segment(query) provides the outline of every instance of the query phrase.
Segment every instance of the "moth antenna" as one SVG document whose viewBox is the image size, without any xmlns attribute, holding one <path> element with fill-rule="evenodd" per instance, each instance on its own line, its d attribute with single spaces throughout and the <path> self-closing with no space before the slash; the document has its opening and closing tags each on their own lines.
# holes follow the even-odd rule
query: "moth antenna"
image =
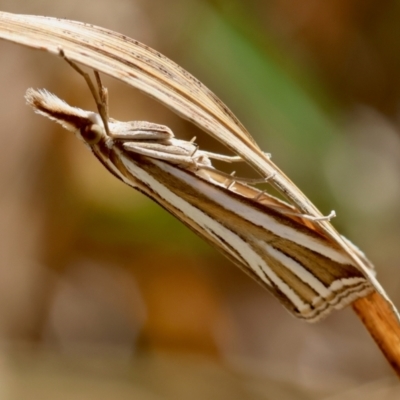
<svg viewBox="0 0 400 400">
<path fill-rule="evenodd" d="M 63 49 L 59 46 L 59 55 L 76 71 L 84 78 L 88 86 L 95 101 L 98 111 L 103 123 L 106 132 L 108 136 L 112 136 L 109 129 L 108 122 L 108 94 L 107 89 L 103 85 L 100 78 L 98 71 L 94 71 L 95 76 L 97 85 L 97 90 L 89 74 L 83 70 L 75 63 L 67 57 Z"/>
</svg>

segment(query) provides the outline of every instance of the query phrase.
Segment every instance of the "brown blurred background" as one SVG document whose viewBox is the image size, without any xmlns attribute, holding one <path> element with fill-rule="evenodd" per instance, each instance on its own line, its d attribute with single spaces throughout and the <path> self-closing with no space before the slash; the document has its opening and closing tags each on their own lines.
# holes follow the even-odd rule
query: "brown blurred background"
<svg viewBox="0 0 400 400">
<path fill-rule="evenodd" d="M 150 200 L 114 179 L 71 134 L 34 114 L 24 103 L 23 95 L 28 87 L 46 88 L 72 104 L 89 110 L 95 107 L 83 80 L 66 63 L 46 53 L 38 52 L 0 41 L 0 336 L 0 397 L 6 399 L 111 399 L 392 399 L 400 397 L 400 389 L 389 366 L 350 308 L 336 313 L 317 325 L 308 325 L 292 318 L 270 295 Z M 237 115 L 264 149 L 325 214 L 334 208 L 338 215 L 333 224 L 368 254 L 378 270 L 378 277 L 396 304 L 400 307 L 400 222 L 400 147 L 399 124 L 400 72 L 400 3 L 392 1 L 245 0 L 150 0 L 44 1 L 0 0 L 1 11 L 52 16 L 84 21 L 113 29 L 146 43 L 183 66 L 213 90 Z M 181 139 L 196 136 L 202 148 L 225 151 L 206 135 L 159 104 L 132 89 L 105 77 L 105 84 L 109 88 L 111 115 L 120 120 L 146 120 L 169 125 Z"/>
</svg>

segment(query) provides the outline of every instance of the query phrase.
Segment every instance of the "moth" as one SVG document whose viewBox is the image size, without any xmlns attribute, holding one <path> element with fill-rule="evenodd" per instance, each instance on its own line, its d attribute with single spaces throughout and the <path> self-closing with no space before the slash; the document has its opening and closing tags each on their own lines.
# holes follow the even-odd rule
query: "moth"
<svg viewBox="0 0 400 400">
<path fill-rule="evenodd" d="M 84 77 L 95 99 L 98 113 L 87 111 L 71 106 L 48 91 L 27 89 L 26 100 L 36 113 L 47 117 L 73 132 L 84 143 L 107 170 L 120 180 L 151 198 L 222 253 L 274 295 L 295 316 L 310 322 L 317 321 L 335 309 L 340 309 L 373 291 L 372 285 L 345 250 L 314 223 L 313 218 L 299 213 L 295 207 L 255 187 L 256 180 L 238 179 L 215 168 L 212 161 L 217 160 L 228 162 L 242 161 L 241 157 L 231 157 L 201 150 L 194 142 L 177 139 L 168 127 L 144 121 L 121 122 L 108 117 L 108 102 L 107 93 L 96 70 L 97 89 L 89 76 L 61 53 L 65 60 Z M 368 267 L 372 266 L 353 244 L 345 242 Z"/>
</svg>

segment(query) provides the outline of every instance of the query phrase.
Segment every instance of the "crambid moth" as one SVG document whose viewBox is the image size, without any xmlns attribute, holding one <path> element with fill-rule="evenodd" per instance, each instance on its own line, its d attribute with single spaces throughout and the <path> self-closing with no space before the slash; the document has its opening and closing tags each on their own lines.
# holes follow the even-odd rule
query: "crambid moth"
<svg viewBox="0 0 400 400">
<path fill-rule="evenodd" d="M 237 161 L 241 158 L 215 154 L 198 149 L 194 142 L 176 139 L 170 129 L 164 126 L 141 121 L 121 122 L 108 118 L 107 93 L 101 84 L 99 74 L 95 72 L 98 88 L 94 86 L 89 77 L 78 66 L 67 59 L 61 50 L 61 55 L 86 79 L 98 105 L 98 114 L 71 106 L 45 90 L 28 90 L 26 95 L 27 103 L 38 113 L 55 121 L 76 134 L 107 169 L 118 178 L 154 200 L 224 254 L 242 269 L 275 295 L 292 314 L 310 322 L 316 321 L 334 309 L 340 309 L 356 299 L 372 292 L 373 287 L 346 252 L 333 240 L 318 229 L 292 206 L 271 196 L 251 185 L 249 181 L 234 178 L 214 168 L 210 160 L 215 159 L 230 162 Z M 359 257 L 364 256 L 350 244 Z"/>
<path fill-rule="evenodd" d="M 184 118 L 190 121 L 219 141 L 266 178 L 270 178 L 268 182 L 289 200 L 290 206 L 268 197 L 250 186 L 237 182 L 228 184 L 225 176 L 221 176 L 217 171 L 207 170 L 208 177 L 202 178 L 206 185 L 211 184 L 207 181 L 212 179 L 228 189 L 233 197 L 237 187 L 241 188 L 242 196 L 252 198 L 254 203 L 260 203 L 256 207 L 264 213 L 266 206 L 270 207 L 270 212 L 281 210 L 281 214 L 287 217 L 286 221 L 295 221 L 297 226 L 316 235 L 352 260 L 353 269 L 355 265 L 373 288 L 373 293 L 365 297 L 356 299 L 352 306 L 396 372 L 400 377 L 400 321 L 398 312 L 380 284 L 375 278 L 365 259 L 360 252 L 340 236 L 327 219 L 317 219 L 322 215 L 308 199 L 274 163 L 261 151 L 249 133 L 220 99 L 198 80 L 178 65 L 157 51 L 129 37 L 102 27 L 75 21 L 32 15 L 23 15 L 0 12 L 0 38 L 24 46 L 58 55 L 60 46 L 67 54 L 69 59 L 115 78 L 159 101 Z M 202 172 L 190 171 L 194 175 L 205 173 L 205 167 Z M 87 114 L 83 114 L 83 119 L 87 118 Z M 304 218 L 305 214 L 312 219 Z M 178 168 L 177 164 L 171 167 Z"/>
</svg>

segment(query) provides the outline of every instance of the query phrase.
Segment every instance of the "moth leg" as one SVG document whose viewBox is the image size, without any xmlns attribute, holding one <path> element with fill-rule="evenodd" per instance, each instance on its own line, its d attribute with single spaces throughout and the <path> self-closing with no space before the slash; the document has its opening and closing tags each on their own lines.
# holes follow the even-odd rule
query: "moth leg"
<svg viewBox="0 0 400 400">
<path fill-rule="evenodd" d="M 230 163 L 233 162 L 238 162 L 245 161 L 239 156 L 229 156 L 216 153 L 214 153 L 206 151 L 202 151 L 202 154 L 206 155 L 209 158 L 216 160 Z"/>
<path fill-rule="evenodd" d="M 230 183 L 227 186 L 228 189 L 230 189 L 234 186 L 236 182 L 245 184 L 254 185 L 265 183 L 275 176 L 275 172 L 269 176 L 265 178 L 249 178 L 239 177 L 232 179 Z M 233 175 L 228 175 L 228 177 L 233 177 Z"/>
<path fill-rule="evenodd" d="M 260 191 L 254 198 L 253 196 L 253 200 L 258 201 L 267 193 L 265 192 L 267 191 L 264 190 Z"/>
<path fill-rule="evenodd" d="M 208 158 L 219 161 L 231 163 L 234 162 L 245 162 L 245 160 L 240 156 L 229 156 L 211 152 L 206 151 L 202 151 L 202 153 L 208 157 Z M 267 158 L 271 158 L 271 154 L 269 153 L 263 153 L 265 154 Z"/>
<path fill-rule="evenodd" d="M 331 219 L 336 217 L 336 212 L 333 210 L 327 215 L 319 217 L 305 214 L 303 214 L 300 212 L 295 212 L 287 211 L 283 212 L 287 215 L 290 215 L 304 219 L 314 222 L 326 221 L 330 221 Z"/>
<path fill-rule="evenodd" d="M 175 152 L 171 151 L 173 146 L 168 146 L 169 152 L 164 150 L 165 146 L 154 144 L 153 145 L 149 144 L 145 146 L 131 142 L 123 144 L 124 149 L 129 152 L 143 155 L 154 159 L 161 160 L 177 165 L 188 167 L 193 167 L 194 162 L 196 168 L 197 166 L 196 162 L 190 155 L 182 154 L 178 154 L 179 148 L 175 148 L 176 150 Z"/>
<path fill-rule="evenodd" d="M 251 185 L 255 185 L 259 184 L 266 183 L 276 175 L 275 171 L 274 173 L 273 173 L 267 177 L 261 178 L 253 178 L 237 177 L 233 178 L 234 173 L 229 174 L 219 170 L 217 170 L 211 166 L 205 165 L 199 165 L 199 169 L 208 171 L 207 170 L 211 171 L 215 173 L 216 172 L 221 176 L 227 178 L 227 183 L 225 183 L 226 186 L 229 190 L 233 187 L 236 182 Z"/>
<path fill-rule="evenodd" d="M 309 215 L 305 214 L 299 214 L 299 216 L 305 219 L 307 219 L 314 222 L 321 221 L 330 221 L 331 219 L 336 217 L 336 213 L 333 209 L 328 215 L 319 217 Z"/>
<path fill-rule="evenodd" d="M 105 130 L 108 136 L 112 137 L 111 136 L 108 124 L 108 97 L 107 90 L 102 84 L 99 73 L 96 71 L 94 71 L 95 76 L 97 85 L 97 90 L 93 83 L 91 78 L 89 74 L 84 71 L 75 63 L 68 58 L 65 54 L 64 50 L 60 48 L 59 51 L 59 55 L 77 72 L 84 78 L 87 84 L 96 103 L 97 108 L 100 116 L 104 125 Z"/>
</svg>

